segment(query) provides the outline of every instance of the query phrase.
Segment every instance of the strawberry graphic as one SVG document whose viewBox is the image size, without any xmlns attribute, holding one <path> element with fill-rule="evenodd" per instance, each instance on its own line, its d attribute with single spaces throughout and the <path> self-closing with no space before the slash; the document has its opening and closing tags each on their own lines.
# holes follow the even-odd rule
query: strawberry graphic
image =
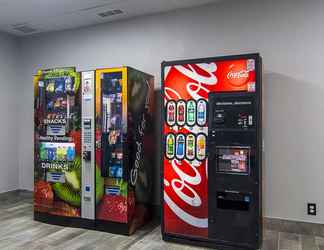
<svg viewBox="0 0 324 250">
<path fill-rule="evenodd" d="M 70 132 L 70 135 L 73 139 L 74 144 L 75 142 L 75 146 L 76 154 L 79 155 L 81 154 L 81 131 L 79 130 L 74 130 Z"/>
<path fill-rule="evenodd" d="M 127 223 L 127 201 L 125 196 L 119 195 L 105 195 L 101 203 L 98 208 L 97 215 L 98 213 L 98 219 L 106 220 L 123 223 Z"/>
<path fill-rule="evenodd" d="M 37 182 L 34 187 L 34 196 L 35 208 L 36 210 L 41 212 L 45 212 L 50 208 L 53 206 L 54 194 L 52 188 L 50 184 L 42 180 L 41 180 Z"/>
</svg>

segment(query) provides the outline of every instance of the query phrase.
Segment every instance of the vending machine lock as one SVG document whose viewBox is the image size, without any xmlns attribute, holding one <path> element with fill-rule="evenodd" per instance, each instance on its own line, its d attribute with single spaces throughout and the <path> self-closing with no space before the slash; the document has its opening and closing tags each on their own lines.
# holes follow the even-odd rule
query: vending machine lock
<svg viewBox="0 0 324 250">
<path fill-rule="evenodd" d="M 84 151 L 83 154 L 83 159 L 86 161 L 91 161 L 91 151 Z"/>
</svg>

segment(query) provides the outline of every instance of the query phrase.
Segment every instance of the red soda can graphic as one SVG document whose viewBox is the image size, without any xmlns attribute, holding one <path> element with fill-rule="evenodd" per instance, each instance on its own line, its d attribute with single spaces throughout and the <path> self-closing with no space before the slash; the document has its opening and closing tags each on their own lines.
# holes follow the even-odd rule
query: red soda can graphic
<svg viewBox="0 0 324 250">
<path fill-rule="evenodd" d="M 176 119 L 176 102 L 174 101 L 169 101 L 166 106 L 167 108 L 166 121 L 169 126 L 171 126 L 175 125 Z"/>
<path fill-rule="evenodd" d="M 177 107 L 177 123 L 179 126 L 183 126 L 185 123 L 186 109 L 186 105 L 185 101 L 181 100 L 179 102 L 178 100 Z"/>
</svg>

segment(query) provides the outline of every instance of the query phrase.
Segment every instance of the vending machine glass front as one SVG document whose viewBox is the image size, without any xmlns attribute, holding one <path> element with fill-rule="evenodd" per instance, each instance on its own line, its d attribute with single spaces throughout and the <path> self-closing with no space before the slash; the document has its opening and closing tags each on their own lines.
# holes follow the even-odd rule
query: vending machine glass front
<svg viewBox="0 0 324 250">
<path fill-rule="evenodd" d="M 122 143 L 123 139 L 122 126 L 122 72 L 117 72 L 115 73 L 109 73 L 103 74 L 101 87 L 102 93 L 102 122 L 102 138 L 101 140 L 103 153 L 102 156 L 102 176 L 106 177 L 117 178 L 122 178 L 124 174 L 123 171 L 123 152 Z"/>
</svg>

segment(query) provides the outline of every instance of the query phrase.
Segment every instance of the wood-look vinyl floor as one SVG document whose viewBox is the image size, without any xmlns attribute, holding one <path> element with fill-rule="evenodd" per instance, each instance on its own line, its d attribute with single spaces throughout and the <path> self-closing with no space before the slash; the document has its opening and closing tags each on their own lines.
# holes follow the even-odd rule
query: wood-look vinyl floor
<svg viewBox="0 0 324 250">
<path fill-rule="evenodd" d="M 205 249 L 201 248 L 162 242 L 159 225 L 152 223 L 140 229 L 133 235 L 129 237 L 94 231 L 50 225 L 37 222 L 33 220 L 33 211 L 32 200 L 29 196 L 18 195 L 14 192 L 7 195 L 0 196 L 0 249 L 21 250 L 57 250 L 61 249 L 76 250 L 100 249 L 123 250 L 152 250 L 178 250 L 182 249 L 186 250 Z M 263 249 L 266 250 L 324 250 L 324 238 L 315 236 L 283 232 L 271 230 L 265 230 L 264 234 Z"/>
</svg>

